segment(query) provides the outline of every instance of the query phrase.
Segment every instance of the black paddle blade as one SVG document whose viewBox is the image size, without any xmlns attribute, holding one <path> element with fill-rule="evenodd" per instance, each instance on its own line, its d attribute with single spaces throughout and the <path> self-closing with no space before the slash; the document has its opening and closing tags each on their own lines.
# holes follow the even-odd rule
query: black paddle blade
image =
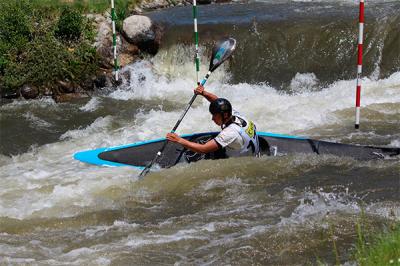
<svg viewBox="0 0 400 266">
<path fill-rule="evenodd" d="M 232 38 L 227 38 L 229 39 L 224 39 L 219 42 L 213 49 L 211 60 L 209 68 L 209 71 L 213 71 L 219 66 L 227 59 L 231 56 L 234 51 L 236 47 L 236 40 Z"/>
</svg>

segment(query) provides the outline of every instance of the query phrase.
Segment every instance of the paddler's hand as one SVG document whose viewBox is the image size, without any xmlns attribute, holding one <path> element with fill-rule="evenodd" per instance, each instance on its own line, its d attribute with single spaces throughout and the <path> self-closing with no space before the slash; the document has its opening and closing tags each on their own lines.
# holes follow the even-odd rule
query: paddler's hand
<svg viewBox="0 0 400 266">
<path fill-rule="evenodd" d="M 194 91 L 195 94 L 198 95 L 204 95 L 204 91 L 205 91 L 204 87 L 201 85 L 199 85 Z"/>
<path fill-rule="evenodd" d="M 166 136 L 166 138 L 170 141 L 179 143 L 179 142 L 181 138 L 181 136 L 180 138 L 177 134 L 173 133 L 168 133 Z"/>
</svg>

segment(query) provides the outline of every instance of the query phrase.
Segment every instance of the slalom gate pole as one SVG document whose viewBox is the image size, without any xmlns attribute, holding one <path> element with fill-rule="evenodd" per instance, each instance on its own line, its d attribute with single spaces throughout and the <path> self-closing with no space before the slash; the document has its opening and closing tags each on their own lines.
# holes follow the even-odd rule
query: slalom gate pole
<svg viewBox="0 0 400 266">
<path fill-rule="evenodd" d="M 113 48 L 113 52 L 114 66 L 115 80 L 118 81 L 119 77 L 118 78 L 119 71 L 119 67 L 117 55 L 117 46 L 116 27 L 115 23 L 116 19 L 116 15 L 115 11 L 114 0 L 111 0 L 111 10 L 112 26 L 113 38 L 112 36 Z"/>
<path fill-rule="evenodd" d="M 194 28 L 194 33 L 195 51 L 195 56 L 196 74 L 196 80 L 198 85 L 200 84 L 199 81 L 199 67 L 200 63 L 199 54 L 199 47 L 198 43 L 199 39 L 198 37 L 197 20 L 197 7 L 196 0 L 193 0 L 193 10 Z"/>
<path fill-rule="evenodd" d="M 356 97 L 356 110 L 355 125 L 355 129 L 359 129 L 360 119 L 360 114 L 361 84 L 362 68 L 363 46 L 363 41 L 364 19 L 364 0 L 360 0 L 359 13 L 359 26 L 358 47 L 358 55 L 357 72 L 357 76 Z"/>
</svg>

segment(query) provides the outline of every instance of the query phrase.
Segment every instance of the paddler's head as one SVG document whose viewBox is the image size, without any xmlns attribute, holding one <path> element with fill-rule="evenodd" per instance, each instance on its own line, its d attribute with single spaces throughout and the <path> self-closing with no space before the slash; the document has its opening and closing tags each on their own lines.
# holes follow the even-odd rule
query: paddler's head
<svg viewBox="0 0 400 266">
<path fill-rule="evenodd" d="M 223 98 L 219 98 L 210 103 L 209 110 L 212 115 L 212 119 L 217 125 L 221 126 L 227 124 L 227 122 L 231 120 L 232 118 L 232 107 L 229 101 Z"/>
</svg>

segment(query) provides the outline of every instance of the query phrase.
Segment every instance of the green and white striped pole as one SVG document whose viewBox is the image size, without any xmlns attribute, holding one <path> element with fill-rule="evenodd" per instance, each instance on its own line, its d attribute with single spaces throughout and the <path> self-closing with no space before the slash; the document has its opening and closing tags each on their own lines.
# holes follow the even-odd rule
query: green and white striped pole
<svg viewBox="0 0 400 266">
<path fill-rule="evenodd" d="M 199 54 L 199 47 L 198 42 L 199 38 L 198 38 L 197 19 L 197 9 L 196 0 L 193 0 L 193 10 L 194 28 L 194 32 L 195 50 L 195 56 L 196 74 L 196 78 L 198 86 L 199 84 L 199 67 L 200 63 Z"/>
<path fill-rule="evenodd" d="M 118 81 L 119 77 L 118 78 L 119 71 L 119 67 L 117 55 L 117 45 L 116 28 L 115 23 L 116 19 L 116 15 L 115 11 L 114 0 L 111 0 L 111 14 L 112 22 L 113 40 L 113 50 L 114 66 L 115 80 Z"/>
</svg>

